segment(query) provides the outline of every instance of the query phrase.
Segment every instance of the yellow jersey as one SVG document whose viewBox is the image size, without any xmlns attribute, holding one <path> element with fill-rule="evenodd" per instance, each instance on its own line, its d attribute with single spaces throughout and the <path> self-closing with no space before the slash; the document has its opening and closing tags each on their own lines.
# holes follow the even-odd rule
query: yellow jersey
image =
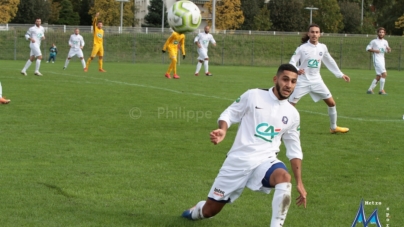
<svg viewBox="0 0 404 227">
<path fill-rule="evenodd" d="M 97 26 L 97 21 L 98 23 L 97 19 L 99 18 L 95 17 L 93 21 L 93 27 L 94 29 L 93 34 L 94 40 L 93 44 L 96 45 L 103 45 L 103 41 L 104 33 L 103 29 L 99 29 Z"/>
<path fill-rule="evenodd" d="M 184 34 L 180 34 L 176 32 L 173 32 L 172 34 L 167 40 L 163 47 L 163 49 L 165 52 L 167 48 L 169 52 L 173 52 L 176 53 L 179 45 L 181 46 L 182 55 L 185 55 L 185 36 Z"/>
</svg>

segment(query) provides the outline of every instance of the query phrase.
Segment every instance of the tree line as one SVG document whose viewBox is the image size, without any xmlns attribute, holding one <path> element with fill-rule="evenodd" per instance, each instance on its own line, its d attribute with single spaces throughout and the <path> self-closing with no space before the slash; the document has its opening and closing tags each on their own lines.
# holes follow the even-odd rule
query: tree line
<svg viewBox="0 0 404 227">
<path fill-rule="evenodd" d="M 309 7 L 319 8 L 312 11 L 312 21 L 320 25 L 323 32 L 332 33 L 370 34 L 375 32 L 376 27 L 385 27 L 388 34 L 397 35 L 404 35 L 404 0 L 268 0 L 217 0 L 216 7 L 216 18 L 215 25 L 217 29 L 226 30 L 288 31 L 293 32 L 306 30 L 310 20 L 310 11 L 304 8 Z M 1 0 L 0 5 L 0 23 L 24 23 L 29 24 L 34 22 L 35 18 L 41 18 L 43 23 L 71 25 L 91 25 L 92 15 L 99 11 L 104 24 L 108 26 L 120 26 L 120 3 L 113 0 Z M 163 4 L 161 0 L 151 0 L 143 26 L 160 27 Z M 123 20 L 123 26 L 138 26 L 135 16 L 137 8 L 133 0 L 124 3 Z M 212 10 L 212 0 L 203 5 L 211 14 Z M 168 27 L 166 20 L 165 14 L 165 26 Z M 363 4 L 363 15 L 362 12 L 362 2 Z M 212 22 L 208 20 L 209 25 Z"/>
</svg>

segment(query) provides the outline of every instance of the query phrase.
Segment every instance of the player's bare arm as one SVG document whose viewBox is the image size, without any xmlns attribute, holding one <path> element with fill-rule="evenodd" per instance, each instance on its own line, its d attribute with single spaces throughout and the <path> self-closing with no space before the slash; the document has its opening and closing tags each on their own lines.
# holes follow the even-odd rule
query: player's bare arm
<svg viewBox="0 0 404 227">
<path fill-rule="evenodd" d="M 346 75 L 344 75 L 341 77 L 345 80 L 343 81 L 350 82 L 350 77 Z"/>
<path fill-rule="evenodd" d="M 228 127 L 227 122 L 220 120 L 219 123 L 219 128 L 215 130 L 213 130 L 210 134 L 210 139 L 212 143 L 216 145 L 222 141 L 225 137 Z"/>
<path fill-rule="evenodd" d="M 303 205 L 306 209 L 307 198 L 306 200 L 307 194 L 302 181 L 301 172 L 301 164 L 302 160 L 300 159 L 295 158 L 295 159 L 290 160 L 291 165 L 294 175 L 296 183 L 297 190 L 299 194 L 299 196 L 296 200 L 296 203 L 298 206 Z"/>
<path fill-rule="evenodd" d="M 370 49 L 367 51 L 375 53 L 380 53 L 380 50 L 374 49 Z"/>
</svg>

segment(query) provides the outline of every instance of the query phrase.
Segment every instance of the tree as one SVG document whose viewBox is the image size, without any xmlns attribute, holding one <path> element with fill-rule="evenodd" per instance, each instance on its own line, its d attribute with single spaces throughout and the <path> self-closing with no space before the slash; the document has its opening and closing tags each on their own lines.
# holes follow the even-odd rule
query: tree
<svg viewBox="0 0 404 227">
<path fill-rule="evenodd" d="M 234 30 L 241 27 L 241 26 L 244 22 L 244 16 L 242 11 L 241 10 L 241 4 L 240 0 L 221 0 L 223 1 L 218 1 L 216 4 L 216 17 L 215 26 L 217 29 L 230 30 Z M 205 8 L 208 8 L 210 13 L 212 13 L 212 0 L 208 1 L 210 2 L 205 3 Z M 208 25 L 212 24 L 212 20 L 208 20 Z"/>
<path fill-rule="evenodd" d="M 57 24 L 57 23 L 59 20 L 59 11 L 61 10 L 61 6 L 60 2 L 59 2 L 55 0 L 51 3 L 51 12 L 49 18 L 49 24 Z"/>
<path fill-rule="evenodd" d="M 308 20 L 304 20 L 304 17 L 302 13 L 303 5 L 302 1 L 298 0 L 274 0 L 276 1 L 271 0 L 268 4 L 268 8 L 270 11 L 270 17 L 272 24 L 272 29 L 278 31 L 305 31 L 308 24 Z"/>
<path fill-rule="evenodd" d="M 90 8 L 89 13 L 91 15 L 95 15 L 98 11 L 100 14 L 100 19 L 102 20 L 103 24 L 103 25 L 112 26 L 119 26 L 120 24 L 120 2 L 118 2 L 110 0 L 95 0 L 94 5 Z M 133 1 L 123 3 L 123 26 L 130 26 L 133 24 L 134 18 Z"/>
<path fill-rule="evenodd" d="M 254 24 L 253 28 L 254 30 L 263 31 L 267 31 L 271 29 L 272 23 L 270 20 L 270 12 L 268 9 L 268 7 L 264 6 L 266 7 L 262 7 L 260 11 L 254 18 Z"/>
<path fill-rule="evenodd" d="M 399 17 L 395 23 L 395 28 L 397 29 L 401 29 L 402 33 L 403 36 L 404 34 L 404 14 L 400 17 Z"/>
<path fill-rule="evenodd" d="M 350 33 L 357 33 L 360 31 L 361 27 L 361 15 L 357 13 L 360 12 L 360 8 L 358 3 L 354 2 L 349 2 L 345 0 L 346 1 L 339 2 L 341 13 L 343 17 L 344 29 L 339 32 Z"/>
<path fill-rule="evenodd" d="M 260 9 L 258 5 L 260 3 L 256 0 L 241 0 L 241 9 L 243 13 L 245 20 L 244 18 L 244 23 L 241 25 L 241 29 L 244 30 L 249 30 L 253 29 L 254 25 L 254 18 L 257 14 L 258 11 L 260 11 Z"/>
<path fill-rule="evenodd" d="M 396 28 L 395 25 L 395 21 L 397 21 L 400 16 L 403 15 L 404 11 L 404 1 L 402 0 L 374 0 L 374 4 L 375 10 L 377 17 L 377 27 L 384 27 L 386 30 L 387 35 L 388 34 L 399 35 L 403 34 L 401 30 Z"/>
<path fill-rule="evenodd" d="M 79 12 L 78 11 L 80 18 L 80 25 L 91 25 L 92 21 L 92 18 L 90 14 L 89 13 L 91 6 L 91 4 L 89 0 L 82 0 L 81 2 L 81 6 Z"/>
<path fill-rule="evenodd" d="M 343 20 L 339 5 L 338 6 L 337 0 L 306 0 L 305 3 L 306 6 L 313 6 L 319 8 L 319 10 L 313 11 L 313 22 L 319 25 L 322 31 L 328 33 L 336 33 L 344 28 Z"/>
<path fill-rule="evenodd" d="M 162 17 L 163 1 L 161 0 L 151 0 L 150 3 L 150 5 L 148 7 L 148 13 L 145 17 L 144 19 L 146 24 L 143 26 L 157 27 L 161 27 L 162 21 Z M 167 20 L 167 14 L 168 13 L 164 12 L 164 27 L 169 27 Z"/>
<path fill-rule="evenodd" d="M 60 4 L 59 19 L 57 23 L 57 24 L 70 25 L 78 25 L 80 21 L 80 20 L 79 16 L 77 12 L 73 12 L 73 7 L 72 3 L 68 0 L 62 0 Z"/>
<path fill-rule="evenodd" d="M 3 24 L 7 23 L 13 19 L 16 15 L 18 9 L 18 5 L 20 2 L 20 0 L 2 0 L 0 3 L 0 12 L 2 12 L 0 15 L 0 24 L 5 23 Z"/>
<path fill-rule="evenodd" d="M 51 5 L 49 1 L 39 0 L 20 0 L 20 4 L 18 6 L 18 10 L 16 14 L 16 15 L 11 22 L 14 23 L 22 23 L 29 24 L 34 23 L 36 18 L 40 18 L 42 21 L 42 23 L 48 22 L 48 21 L 50 14 L 51 9 Z"/>
</svg>

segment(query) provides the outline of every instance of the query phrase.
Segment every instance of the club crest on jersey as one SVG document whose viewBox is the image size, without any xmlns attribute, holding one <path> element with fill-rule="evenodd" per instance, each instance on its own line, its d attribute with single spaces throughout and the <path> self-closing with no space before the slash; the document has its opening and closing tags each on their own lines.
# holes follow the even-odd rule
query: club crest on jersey
<svg viewBox="0 0 404 227">
<path fill-rule="evenodd" d="M 98 33 L 97 32 L 97 37 L 102 38 L 102 34 Z"/>
<path fill-rule="evenodd" d="M 283 116 L 282 119 L 283 124 L 287 124 L 288 123 L 288 119 L 287 116 Z"/>
<path fill-rule="evenodd" d="M 324 54 L 321 52 L 319 52 L 319 56 L 322 56 Z"/>
<path fill-rule="evenodd" d="M 267 123 L 261 123 L 256 126 L 256 133 L 253 135 L 256 137 L 263 139 L 263 140 L 268 142 L 272 142 L 272 139 L 280 133 L 281 129 L 279 128 L 275 128 L 274 126 L 270 125 Z"/>
<path fill-rule="evenodd" d="M 174 43 L 175 44 L 177 45 L 179 42 L 180 41 L 175 40 Z"/>
<path fill-rule="evenodd" d="M 314 59 L 310 59 L 308 62 L 308 67 L 311 68 L 318 68 L 320 61 L 321 60 Z"/>
</svg>

